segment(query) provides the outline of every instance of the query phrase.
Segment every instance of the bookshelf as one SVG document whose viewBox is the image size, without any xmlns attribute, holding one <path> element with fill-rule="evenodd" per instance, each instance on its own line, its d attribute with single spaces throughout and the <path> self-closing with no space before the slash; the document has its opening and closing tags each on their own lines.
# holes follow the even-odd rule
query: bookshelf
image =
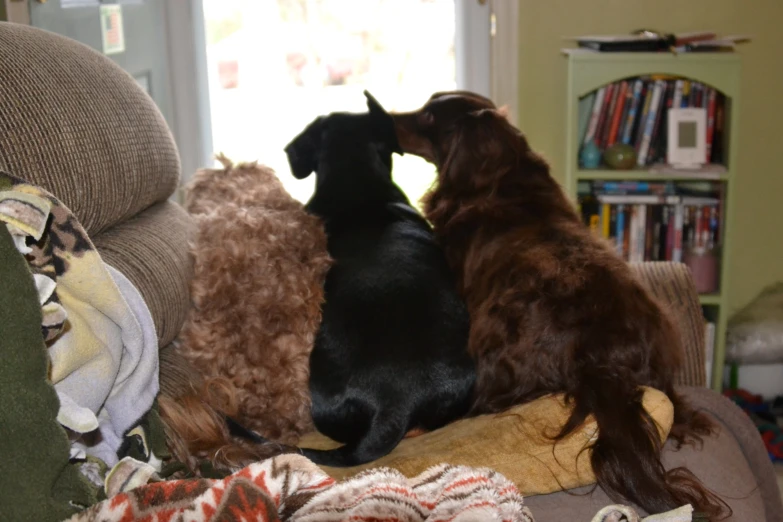
<svg viewBox="0 0 783 522">
<path fill-rule="evenodd" d="M 717 222 L 716 244 L 710 247 L 717 258 L 716 290 L 699 295 L 706 322 L 712 323 L 714 338 L 710 374 L 712 388 L 721 392 L 724 370 L 726 329 L 728 316 L 727 297 L 728 273 L 734 202 L 734 185 L 738 175 L 736 159 L 737 124 L 740 102 L 739 90 L 741 64 L 740 55 L 733 53 L 606 53 L 589 52 L 577 49 L 564 51 L 567 62 L 566 149 L 565 187 L 575 202 L 586 201 L 585 191 L 594 191 L 596 186 L 604 187 L 616 183 L 644 185 L 667 185 L 667 190 L 680 191 L 693 186 L 706 187 L 719 203 L 710 223 Z M 723 104 L 721 134 L 713 138 L 720 141 L 719 163 L 696 171 L 682 171 L 666 167 L 661 163 L 661 143 L 657 147 L 658 164 L 624 170 L 615 170 L 603 164 L 591 169 L 581 166 L 580 159 L 586 126 L 583 120 L 591 116 L 584 108 L 590 104 L 587 97 L 612 83 L 629 82 L 627 93 L 631 95 L 630 83 L 640 78 L 655 80 L 662 77 L 671 78 L 663 81 L 674 84 L 677 78 L 704 86 L 705 105 L 710 88 L 714 90 Z M 660 245 L 654 259 L 663 259 L 662 254 L 666 246 Z M 647 261 L 650 249 L 644 250 L 644 238 L 640 246 Z M 703 208 L 699 205 L 694 216 L 699 220 Z M 622 251 L 622 234 L 619 229 L 618 249 Z M 664 107 L 667 92 L 664 85 L 661 98 Z M 690 236 L 702 237 L 703 228 Z M 648 233 L 651 229 L 637 230 L 637 235 Z M 707 223 L 708 210 L 704 210 L 703 223 Z M 665 224 L 655 231 L 662 234 Z M 609 207 L 602 203 L 603 212 Z M 666 132 L 665 122 L 660 130 Z M 607 227 L 601 233 L 606 234 Z"/>
</svg>

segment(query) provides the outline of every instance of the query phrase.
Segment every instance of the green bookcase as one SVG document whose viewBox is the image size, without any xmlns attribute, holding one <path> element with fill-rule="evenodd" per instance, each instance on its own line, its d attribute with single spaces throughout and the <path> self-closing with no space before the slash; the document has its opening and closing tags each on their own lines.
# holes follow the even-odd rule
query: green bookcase
<svg viewBox="0 0 783 522">
<path fill-rule="evenodd" d="M 707 179 L 723 184 L 724 204 L 719 267 L 719 293 L 700 296 L 702 307 L 715 324 L 715 341 L 712 365 L 712 388 L 720 392 L 723 383 L 727 314 L 727 295 L 729 259 L 731 253 L 732 219 L 734 208 L 734 183 L 738 176 L 736 147 L 737 141 L 737 125 L 740 102 L 739 92 L 741 65 L 740 55 L 732 53 L 603 53 L 569 50 L 564 53 L 567 62 L 566 139 L 566 189 L 576 202 L 579 182 L 595 180 L 658 181 L 694 181 Z M 579 167 L 579 99 L 607 84 L 633 77 L 662 74 L 676 76 L 707 84 L 722 93 L 726 97 L 724 149 L 726 171 L 695 177 L 687 172 L 652 172 L 646 169 L 622 170 L 586 170 Z"/>
</svg>

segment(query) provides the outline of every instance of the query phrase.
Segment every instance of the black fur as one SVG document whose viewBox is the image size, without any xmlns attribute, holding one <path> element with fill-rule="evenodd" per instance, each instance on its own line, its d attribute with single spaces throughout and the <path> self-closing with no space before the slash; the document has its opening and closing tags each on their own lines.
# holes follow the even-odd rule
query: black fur
<svg viewBox="0 0 783 522">
<path fill-rule="evenodd" d="M 301 179 L 316 171 L 316 191 L 305 208 L 325 221 L 329 253 L 335 261 L 326 278 L 323 319 L 310 360 L 313 421 L 320 432 L 345 445 L 337 449 L 326 451 L 303 449 L 301 453 L 320 465 L 344 467 L 367 463 L 388 454 L 412 428 L 437 429 L 468 412 L 475 379 L 475 366 L 467 351 L 469 320 L 465 305 L 456 292 L 454 279 L 430 227 L 391 179 L 392 153 L 401 153 L 391 116 L 366 91 L 369 112 L 358 114 L 336 113 L 315 120 L 285 148 L 294 175 Z"/>
</svg>

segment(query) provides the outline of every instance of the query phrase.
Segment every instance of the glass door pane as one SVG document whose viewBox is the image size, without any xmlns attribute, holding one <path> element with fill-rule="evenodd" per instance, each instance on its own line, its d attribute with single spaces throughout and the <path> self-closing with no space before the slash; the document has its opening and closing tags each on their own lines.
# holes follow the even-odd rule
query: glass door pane
<svg viewBox="0 0 783 522">
<path fill-rule="evenodd" d="M 275 169 L 290 193 L 305 202 L 313 192 L 314 177 L 296 181 L 291 175 L 283 147 L 317 116 L 335 111 L 366 111 L 363 89 L 367 89 L 389 110 L 407 110 L 422 105 L 434 91 L 455 89 L 455 0 L 204 0 L 213 141 L 215 153 L 222 152 L 235 161 L 258 161 Z M 434 180 L 435 169 L 418 157 L 395 157 L 394 178 L 415 205 Z"/>
</svg>

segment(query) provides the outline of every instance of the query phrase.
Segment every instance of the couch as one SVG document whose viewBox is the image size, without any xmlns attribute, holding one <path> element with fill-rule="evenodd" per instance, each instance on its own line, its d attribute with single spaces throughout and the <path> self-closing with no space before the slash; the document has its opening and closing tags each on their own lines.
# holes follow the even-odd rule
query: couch
<svg viewBox="0 0 783 522">
<path fill-rule="evenodd" d="M 154 104 L 126 73 L 100 54 L 71 40 L 26 26 L 0 23 L 0 168 L 41 187 L 60 198 L 81 222 L 104 260 L 124 274 L 139 289 L 152 314 L 158 334 L 158 344 L 163 351 L 174 340 L 185 319 L 188 305 L 188 283 L 191 272 L 187 252 L 187 241 L 191 225 L 188 216 L 172 198 L 180 182 L 180 163 L 172 135 Z M 685 266 L 665 263 L 645 263 L 633 266 L 640 279 L 674 311 L 687 350 L 686 363 L 677 380 L 692 402 L 712 414 L 721 428 L 720 436 L 707 440 L 703 448 L 665 449 L 664 460 L 667 467 L 687 466 L 731 505 L 736 521 L 783 520 L 783 507 L 772 466 L 754 426 L 732 402 L 705 388 L 703 319 L 693 283 Z M 612 502 L 601 490 L 587 487 L 569 491 L 527 496 L 525 501 L 538 521 L 589 521 L 598 510 Z M 166 380 L 165 368 L 161 369 L 161 382 Z"/>
</svg>

